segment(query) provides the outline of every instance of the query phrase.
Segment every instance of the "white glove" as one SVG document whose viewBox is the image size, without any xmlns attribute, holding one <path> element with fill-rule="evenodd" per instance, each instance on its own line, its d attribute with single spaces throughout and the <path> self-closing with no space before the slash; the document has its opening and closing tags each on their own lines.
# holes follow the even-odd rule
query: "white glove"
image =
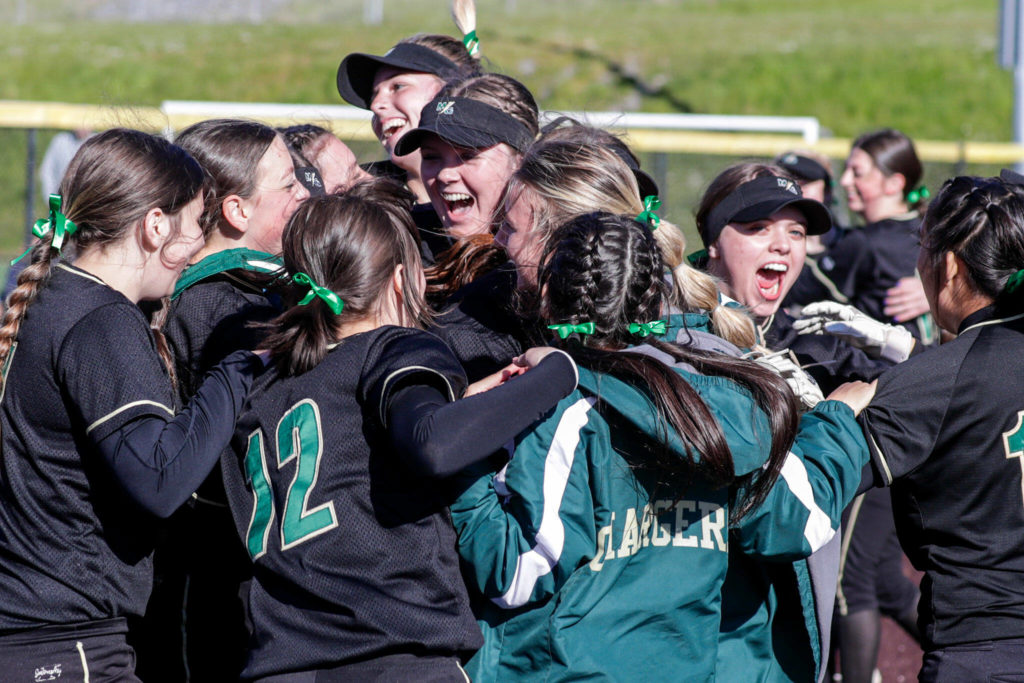
<svg viewBox="0 0 1024 683">
<path fill-rule="evenodd" d="M 748 353 L 744 357 L 770 369 L 783 378 L 798 399 L 805 410 L 811 410 L 819 401 L 823 400 L 823 394 L 813 378 L 800 367 L 795 357 L 789 349 L 776 352 L 758 346 Z"/>
<path fill-rule="evenodd" d="M 794 322 L 794 328 L 800 334 L 829 334 L 844 340 L 853 346 L 861 349 L 874 358 L 881 358 L 894 363 L 902 362 L 908 358 L 915 344 L 915 340 L 909 331 L 904 327 L 882 323 L 870 317 L 851 306 L 829 301 L 823 301 L 810 304 L 802 309 L 802 318 Z"/>
</svg>

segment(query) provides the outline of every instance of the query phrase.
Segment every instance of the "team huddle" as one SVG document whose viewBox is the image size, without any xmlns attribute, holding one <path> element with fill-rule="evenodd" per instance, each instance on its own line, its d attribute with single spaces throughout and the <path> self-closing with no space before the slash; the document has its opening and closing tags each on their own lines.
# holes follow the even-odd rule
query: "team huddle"
<svg viewBox="0 0 1024 683">
<path fill-rule="evenodd" d="M 847 683 L 872 680 L 880 637 L 879 614 L 894 618 L 926 651 L 920 681 L 1016 680 L 1024 665 L 1024 386 L 1024 253 L 1024 176 L 952 178 L 931 198 L 912 141 L 889 128 L 856 139 L 839 182 L 861 228 L 837 224 L 831 162 L 809 150 L 729 166 L 710 182 L 694 214 L 702 244 L 688 249 L 681 230 L 659 215 L 658 186 L 621 138 L 566 117 L 545 122 L 523 83 L 482 69 L 471 4 L 457 3 L 463 39 L 417 34 L 382 55 L 351 53 L 340 62 L 336 82 L 342 99 L 367 110 L 389 159 L 360 167 L 342 140 L 315 124 L 278 129 L 247 119 L 202 120 L 168 139 L 118 128 L 89 137 L 72 159 L 7 301 L 0 333 L 0 676 L 5 680 L 329 681 L 608 680 L 820 681 L 834 670 Z M 920 589 L 900 572 L 903 552 L 925 574 Z"/>
</svg>

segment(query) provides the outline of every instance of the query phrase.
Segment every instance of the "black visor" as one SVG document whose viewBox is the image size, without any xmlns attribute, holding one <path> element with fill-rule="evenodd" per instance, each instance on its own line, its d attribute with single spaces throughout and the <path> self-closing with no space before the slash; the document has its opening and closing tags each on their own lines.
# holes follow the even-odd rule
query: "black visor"
<svg viewBox="0 0 1024 683">
<path fill-rule="evenodd" d="M 766 219 L 786 207 L 791 206 L 801 211 L 807 220 L 807 235 L 825 234 L 832 226 L 831 215 L 825 206 L 816 200 L 803 197 L 799 186 L 794 181 L 776 176 L 762 176 L 741 185 L 723 199 L 710 213 L 706 224 L 701 232 L 701 237 L 705 247 L 714 243 L 728 223 L 744 223 Z"/>
<path fill-rule="evenodd" d="M 446 81 L 459 73 L 459 66 L 439 53 L 427 47 L 411 43 L 400 43 L 382 56 L 378 56 L 362 53 L 352 53 L 345 57 L 340 64 L 337 75 L 337 86 L 341 97 L 352 105 L 369 110 L 372 99 L 373 84 L 377 71 L 384 66 L 390 66 L 403 71 L 433 74 Z"/>
<path fill-rule="evenodd" d="M 397 156 L 407 155 L 419 148 L 428 136 L 435 135 L 456 146 L 478 149 L 487 148 L 499 143 L 507 144 L 521 153 L 525 152 L 535 137 L 525 125 L 501 110 L 471 99 L 455 97 L 440 97 L 427 104 L 422 111 L 419 126 L 402 137 L 394 149 Z"/>
</svg>

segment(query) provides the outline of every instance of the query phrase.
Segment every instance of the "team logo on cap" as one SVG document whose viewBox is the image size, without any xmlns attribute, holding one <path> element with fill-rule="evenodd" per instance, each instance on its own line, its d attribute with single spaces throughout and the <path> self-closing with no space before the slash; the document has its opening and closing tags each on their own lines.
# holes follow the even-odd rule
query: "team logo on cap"
<svg viewBox="0 0 1024 683">
<path fill-rule="evenodd" d="M 438 115 L 453 115 L 455 102 L 453 101 L 440 101 L 436 106 L 436 111 Z"/>
<path fill-rule="evenodd" d="M 797 156 L 791 153 L 786 155 L 782 159 L 782 163 L 788 165 L 793 165 L 797 163 Z"/>
<path fill-rule="evenodd" d="M 778 187 L 786 191 L 796 195 L 800 194 L 799 190 L 796 187 L 795 183 L 787 179 L 777 178 L 777 183 Z"/>
</svg>

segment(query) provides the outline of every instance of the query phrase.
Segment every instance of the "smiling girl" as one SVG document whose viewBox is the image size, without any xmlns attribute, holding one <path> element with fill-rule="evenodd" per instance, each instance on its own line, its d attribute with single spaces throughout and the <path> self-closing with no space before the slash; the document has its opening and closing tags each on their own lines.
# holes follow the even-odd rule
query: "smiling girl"
<svg viewBox="0 0 1024 683">
<path fill-rule="evenodd" d="M 422 253 L 431 263 L 434 255 L 450 246 L 446 239 L 436 239 L 440 226 L 420 174 L 420 154 L 416 152 L 400 156 L 395 153 L 396 147 L 405 134 L 419 125 L 421 111 L 438 93 L 446 83 L 477 75 L 482 71 L 478 57 L 472 56 L 463 43 L 449 36 L 430 34 L 419 34 L 402 40 L 382 56 L 354 52 L 343 59 L 338 69 L 337 85 L 341 98 L 353 105 L 372 112 L 371 123 L 374 133 L 388 154 L 392 169 L 381 168 L 382 175 L 390 175 L 403 182 L 416 198 L 413 214 L 416 225 L 429 249 Z"/>
<path fill-rule="evenodd" d="M 159 334 L 154 335 L 138 303 L 166 298 L 187 261 L 203 246 L 203 169 L 181 148 L 138 130 L 114 129 L 89 138 L 73 159 L 57 195 L 51 195 L 49 219 L 39 222 L 30 263 L 21 274 L 0 329 L 2 456 L 0 460 L 0 583 L 0 664 L 8 680 L 36 680 L 41 669 L 73 680 L 135 680 L 133 650 L 126 644 L 127 618 L 142 615 L 153 581 L 151 556 L 159 528 L 157 518 L 171 515 L 206 477 L 226 444 L 258 360 L 249 352 L 233 354 L 207 376 L 190 404 L 175 415 L 171 360 Z"/>
</svg>

